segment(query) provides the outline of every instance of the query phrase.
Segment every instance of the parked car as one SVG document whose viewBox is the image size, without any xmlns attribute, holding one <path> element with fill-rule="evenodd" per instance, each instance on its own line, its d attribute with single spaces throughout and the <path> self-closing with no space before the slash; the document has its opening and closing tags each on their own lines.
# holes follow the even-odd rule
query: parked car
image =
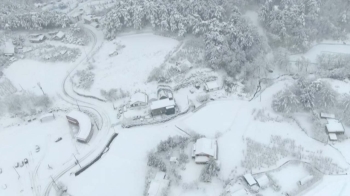
<svg viewBox="0 0 350 196">
<path fill-rule="evenodd" d="M 36 152 L 39 152 L 40 150 L 40 148 L 37 144 L 35 147 Z"/>
<path fill-rule="evenodd" d="M 28 159 L 26 157 L 23 162 L 25 163 L 23 164 L 28 164 Z"/>
<path fill-rule="evenodd" d="M 60 136 L 55 142 L 57 143 L 58 142 L 62 140 L 62 138 Z"/>
</svg>

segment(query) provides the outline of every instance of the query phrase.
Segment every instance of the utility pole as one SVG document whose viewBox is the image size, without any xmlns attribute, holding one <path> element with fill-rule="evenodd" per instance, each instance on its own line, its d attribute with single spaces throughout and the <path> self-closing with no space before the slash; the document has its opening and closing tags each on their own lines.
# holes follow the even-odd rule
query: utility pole
<svg viewBox="0 0 350 196">
<path fill-rule="evenodd" d="M 79 111 L 81 111 L 80 107 L 77 101 L 78 100 L 75 100 L 78 107 Z"/>
<path fill-rule="evenodd" d="M 81 169 L 81 166 L 78 159 L 76 158 L 74 154 L 73 155 L 76 161 L 80 167 Z"/>
<path fill-rule="evenodd" d="M 16 172 L 18 174 L 18 178 L 19 180 L 20 176 L 16 169 L 15 168 L 14 166 L 13 168 Z"/>
<path fill-rule="evenodd" d="M 44 96 L 45 94 L 40 84 L 40 82 L 37 83 L 38 86 L 41 90 L 43 94 Z"/>
</svg>

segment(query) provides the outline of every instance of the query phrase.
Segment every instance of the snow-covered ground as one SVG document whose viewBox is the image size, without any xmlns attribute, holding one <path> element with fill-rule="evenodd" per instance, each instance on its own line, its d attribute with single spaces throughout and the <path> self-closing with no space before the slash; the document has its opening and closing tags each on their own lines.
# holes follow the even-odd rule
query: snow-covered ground
<svg viewBox="0 0 350 196">
<path fill-rule="evenodd" d="M 64 115 L 62 114 L 56 114 L 56 119 L 42 123 L 38 120 L 29 123 L 0 130 L 0 160 L 0 167 L 2 170 L 2 174 L 0 174 L 0 187 L 6 186 L 6 189 L 0 188 L 0 195 L 6 196 L 19 195 L 35 195 L 40 193 L 44 188 L 45 183 L 49 182 L 51 175 L 61 170 L 62 166 L 73 159 L 73 154 L 83 153 L 85 148 L 81 149 L 74 138 L 73 138 L 71 129 Z M 17 162 L 21 163 L 26 157 L 29 163 L 23 167 L 13 168 Z M 36 153 L 36 145 L 40 146 L 40 151 Z M 55 142 L 60 136 L 62 141 Z"/>
<path fill-rule="evenodd" d="M 97 54 L 93 57 L 95 68 L 93 71 L 96 74 L 95 81 L 90 91 L 96 96 L 101 96 L 100 91 L 101 89 L 108 90 L 115 88 L 120 88 L 126 90 L 132 93 L 139 89 L 142 91 L 151 92 L 155 90 L 155 86 L 148 87 L 147 80 L 149 74 L 152 69 L 161 65 L 166 55 L 180 43 L 178 41 L 170 38 L 163 37 L 149 33 L 142 34 L 128 35 L 119 37 L 112 42 L 105 42 L 104 44 Z M 113 42 L 126 46 L 118 51 L 118 55 L 110 57 L 109 54 L 114 51 L 116 47 Z"/>
</svg>

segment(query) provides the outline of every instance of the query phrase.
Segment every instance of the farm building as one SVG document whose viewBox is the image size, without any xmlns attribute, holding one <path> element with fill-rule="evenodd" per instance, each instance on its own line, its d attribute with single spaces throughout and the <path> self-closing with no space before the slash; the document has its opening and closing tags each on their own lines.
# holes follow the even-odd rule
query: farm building
<svg viewBox="0 0 350 196">
<path fill-rule="evenodd" d="M 217 81 L 213 81 L 209 82 L 206 82 L 204 85 L 204 89 L 208 92 L 219 90 L 221 89 L 221 87 L 218 83 Z"/>
<path fill-rule="evenodd" d="M 343 134 L 345 131 L 343 126 L 340 122 L 336 120 L 331 120 L 333 121 L 328 121 L 328 124 L 327 122 L 326 127 L 328 134 L 332 133 L 337 134 Z"/>
<path fill-rule="evenodd" d="M 166 176 L 164 172 L 158 172 L 155 177 L 151 182 L 147 193 L 147 196 L 161 196 L 163 192 L 163 190 L 167 188 L 169 185 L 170 180 L 165 179 Z"/>
<path fill-rule="evenodd" d="M 91 139 L 93 133 L 92 129 L 92 125 L 90 119 L 85 113 L 75 110 L 73 110 L 73 111 L 66 115 L 66 117 L 69 122 L 79 126 L 79 131 L 77 135 L 76 134 L 77 141 L 81 142 L 86 143 Z"/>
<path fill-rule="evenodd" d="M 218 150 L 217 145 L 217 141 L 215 140 L 210 139 L 206 138 L 199 138 L 193 146 L 192 154 L 192 158 L 194 158 L 196 163 L 207 163 L 211 157 L 212 158 L 217 159 L 217 152 Z"/>
<path fill-rule="evenodd" d="M 129 102 L 131 108 L 142 106 L 146 106 L 148 103 L 148 98 L 147 94 L 139 92 L 132 95 L 132 96 Z"/>
<path fill-rule="evenodd" d="M 46 38 L 46 36 L 44 35 L 40 35 L 40 36 L 33 38 L 32 37 L 29 41 L 32 43 L 39 43 L 43 42 Z"/>
<path fill-rule="evenodd" d="M 15 48 L 12 42 L 13 41 L 7 41 L 6 43 L 5 41 L 4 55 L 7 56 L 13 56 L 15 52 Z"/>
<path fill-rule="evenodd" d="M 254 178 L 251 174 L 246 174 L 243 176 L 245 180 L 248 184 L 250 186 L 252 186 L 258 183 L 256 181 Z"/>
<path fill-rule="evenodd" d="M 65 36 L 65 34 L 61 31 L 59 31 L 54 37 L 55 40 L 62 40 Z"/>
<path fill-rule="evenodd" d="M 165 115 L 175 114 L 175 105 L 176 105 L 174 100 L 167 99 L 163 99 L 161 100 L 155 101 L 151 103 L 150 107 L 151 111 L 151 115 L 155 116 L 156 115 L 167 114 Z"/>
</svg>

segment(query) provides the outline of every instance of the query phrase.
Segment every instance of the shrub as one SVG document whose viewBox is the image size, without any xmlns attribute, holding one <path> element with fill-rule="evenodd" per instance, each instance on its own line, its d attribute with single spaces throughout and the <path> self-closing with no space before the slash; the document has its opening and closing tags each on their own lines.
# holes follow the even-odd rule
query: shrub
<svg viewBox="0 0 350 196">
<path fill-rule="evenodd" d="M 188 163 L 189 159 L 189 156 L 187 154 L 183 153 L 182 152 L 179 156 L 179 162 L 182 163 Z"/>
<path fill-rule="evenodd" d="M 167 171 L 166 165 L 162 159 L 155 153 L 149 153 L 148 158 L 148 160 L 147 165 L 153 167 L 157 168 L 162 171 L 165 172 Z"/>
<path fill-rule="evenodd" d="M 168 137 L 168 139 L 164 141 L 162 141 L 158 144 L 157 149 L 158 152 L 165 152 L 169 150 L 179 146 L 182 150 L 186 146 L 189 138 L 188 137 L 176 136 L 174 137 Z"/>
<path fill-rule="evenodd" d="M 300 101 L 299 103 L 299 101 L 297 96 L 288 88 L 288 89 L 282 91 L 276 94 L 273 100 L 272 105 L 273 110 L 277 112 L 286 113 L 292 113 L 298 111 Z"/>
<path fill-rule="evenodd" d="M 210 99 L 208 98 L 210 97 L 209 94 L 200 94 L 202 95 L 197 95 L 196 98 L 197 101 L 201 103 L 205 102 Z"/>
<path fill-rule="evenodd" d="M 209 161 L 202 170 L 201 172 L 200 179 L 203 182 L 210 182 L 213 176 L 217 176 L 219 172 L 220 169 L 215 160 L 211 158 Z"/>
<path fill-rule="evenodd" d="M 101 95 L 107 100 L 112 102 L 117 100 L 122 99 L 126 97 L 129 97 L 130 95 L 131 94 L 127 91 L 125 91 L 119 88 L 120 89 L 113 89 L 115 88 L 108 90 L 110 91 L 102 90 L 100 91 Z"/>
</svg>

